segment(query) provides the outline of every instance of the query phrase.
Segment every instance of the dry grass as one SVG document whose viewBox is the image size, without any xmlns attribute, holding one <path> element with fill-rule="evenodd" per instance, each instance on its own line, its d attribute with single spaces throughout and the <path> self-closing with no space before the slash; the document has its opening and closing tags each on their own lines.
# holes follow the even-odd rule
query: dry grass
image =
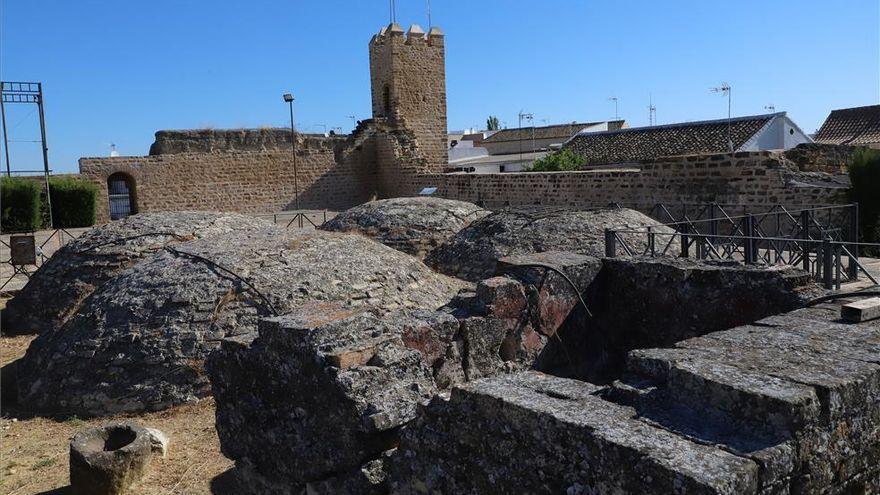
<svg viewBox="0 0 880 495">
<path fill-rule="evenodd" d="M 227 476 L 217 478 L 232 467 L 233 463 L 222 455 L 214 426 L 214 399 L 206 399 L 197 403 L 180 406 L 166 411 L 84 420 L 76 417 L 60 418 L 33 417 L 15 404 L 3 404 L 0 422 L 0 494 L 15 495 L 56 493 L 65 494 L 69 492 L 68 445 L 72 436 L 82 429 L 114 420 L 134 420 L 144 425 L 158 428 L 167 434 L 171 442 L 167 458 L 154 458 L 147 476 L 134 488 L 132 493 L 148 495 L 234 493 Z M 0 337 L 0 365 L 4 365 L 21 357 L 34 336 Z"/>
</svg>

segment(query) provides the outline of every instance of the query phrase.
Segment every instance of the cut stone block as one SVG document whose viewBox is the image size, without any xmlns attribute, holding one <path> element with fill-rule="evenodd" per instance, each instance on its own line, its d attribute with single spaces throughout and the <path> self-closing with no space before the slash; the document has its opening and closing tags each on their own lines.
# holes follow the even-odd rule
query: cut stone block
<svg viewBox="0 0 880 495">
<path fill-rule="evenodd" d="M 680 436 L 638 420 L 633 409 L 608 402 L 594 395 L 599 388 L 583 382 L 553 377 L 535 372 L 525 372 L 481 380 L 453 389 L 450 400 L 435 399 L 418 421 L 404 431 L 401 446 L 392 458 L 390 476 L 392 492 L 403 494 L 428 493 L 649 493 L 726 494 L 755 493 L 758 488 L 758 465 L 753 461 L 710 446 L 692 442 Z"/>
<path fill-rule="evenodd" d="M 845 304 L 841 306 L 841 317 L 846 321 L 855 323 L 880 318 L 880 297 L 874 297 Z"/>
</svg>

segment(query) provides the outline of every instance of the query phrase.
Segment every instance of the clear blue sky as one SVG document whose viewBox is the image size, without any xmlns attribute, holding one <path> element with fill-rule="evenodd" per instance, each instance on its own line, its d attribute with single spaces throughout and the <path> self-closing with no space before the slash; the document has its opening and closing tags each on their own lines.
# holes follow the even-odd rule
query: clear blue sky
<svg viewBox="0 0 880 495">
<path fill-rule="evenodd" d="M 814 131 L 831 109 L 880 102 L 880 45 L 878 0 L 605 1 L 591 0 L 493 1 L 433 0 L 433 21 L 447 34 L 447 82 L 449 129 L 482 126 L 489 113 L 514 126 L 520 109 L 550 123 L 613 118 L 614 107 L 607 97 L 618 96 L 620 115 L 635 126 L 647 124 L 649 92 L 653 97 L 660 123 L 726 117 L 726 100 L 707 89 L 726 81 L 732 85 L 734 115 L 763 113 L 765 104 L 787 111 L 808 133 Z M 103 1 L 91 0 L 0 0 L 0 77 L 5 80 L 38 80 L 44 83 L 51 164 L 56 171 L 75 171 L 79 156 L 106 156 L 112 141 L 123 155 L 146 154 L 155 130 L 168 128 L 285 126 L 289 115 L 280 94 L 288 89 L 297 95 L 297 120 L 301 130 L 317 133 L 319 123 L 351 129 L 349 116 L 370 117 L 370 100 L 367 44 L 371 35 L 388 22 L 388 0 L 251 0 L 247 1 L 199 0 Z M 38 139 L 37 118 L 27 107 L 10 108 L 8 121 L 14 140 Z M 398 23 L 426 25 L 425 0 L 397 0 Z M 13 143 L 14 169 L 41 168 L 38 144 Z"/>
</svg>

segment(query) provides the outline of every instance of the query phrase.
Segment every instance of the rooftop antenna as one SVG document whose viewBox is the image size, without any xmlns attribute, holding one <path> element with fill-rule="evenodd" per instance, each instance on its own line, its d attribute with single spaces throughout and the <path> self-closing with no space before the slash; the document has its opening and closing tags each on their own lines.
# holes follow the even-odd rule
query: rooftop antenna
<svg viewBox="0 0 880 495">
<path fill-rule="evenodd" d="M 389 0 L 390 18 L 391 23 L 395 23 L 396 21 L 396 9 L 395 0 Z"/>
<path fill-rule="evenodd" d="M 776 109 L 775 105 L 771 103 L 772 104 L 767 105 L 763 107 L 764 109 L 765 110 L 771 113 L 775 113 Z"/>
<path fill-rule="evenodd" d="M 618 111 L 618 97 L 614 96 L 608 98 L 609 101 L 613 101 L 614 102 L 615 110 L 615 120 L 619 120 Z"/>
<path fill-rule="evenodd" d="M 729 151 L 732 153 L 734 150 L 734 146 L 731 135 L 731 92 L 732 94 L 731 86 L 727 82 L 723 82 L 720 87 L 714 87 L 709 90 L 715 93 L 720 93 L 728 98 L 728 115 L 727 138 Z"/>
<path fill-rule="evenodd" d="M 519 158 L 522 162 L 522 138 L 521 133 L 522 125 L 522 121 L 524 118 L 531 122 L 534 117 L 532 113 L 524 113 L 522 109 L 521 109 L 518 115 L 518 127 L 520 131 L 519 142 Z M 534 143 L 534 129 L 532 129 L 533 141 Z"/>
<path fill-rule="evenodd" d="M 431 9 L 431 5 L 430 0 L 427 0 L 427 14 L 428 26 L 428 30 L 429 32 L 432 26 Z"/>
<path fill-rule="evenodd" d="M 648 106 L 649 114 L 649 125 L 653 127 L 656 123 L 656 107 L 653 105 L 652 100 L 652 96 L 650 92 L 649 95 L 649 108 Z"/>
</svg>

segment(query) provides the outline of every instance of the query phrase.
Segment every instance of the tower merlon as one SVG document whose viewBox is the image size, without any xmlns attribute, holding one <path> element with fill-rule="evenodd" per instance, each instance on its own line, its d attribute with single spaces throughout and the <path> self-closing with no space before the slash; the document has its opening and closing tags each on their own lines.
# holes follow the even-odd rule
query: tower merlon
<svg viewBox="0 0 880 495">
<path fill-rule="evenodd" d="M 423 29 L 417 24 L 412 24 L 407 32 L 407 44 L 419 43 L 423 43 L 427 40 L 426 35 Z"/>
</svg>

